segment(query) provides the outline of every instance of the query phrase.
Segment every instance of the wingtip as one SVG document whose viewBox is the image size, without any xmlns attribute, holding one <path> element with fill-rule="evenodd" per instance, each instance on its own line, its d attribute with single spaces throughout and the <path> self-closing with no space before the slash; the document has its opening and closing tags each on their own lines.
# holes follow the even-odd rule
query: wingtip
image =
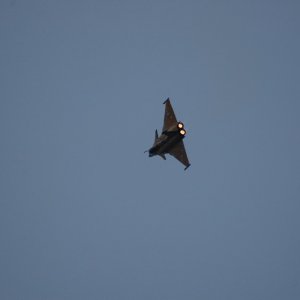
<svg viewBox="0 0 300 300">
<path fill-rule="evenodd" d="M 163 104 L 167 104 L 165 103 L 171 100 L 168 98 L 163 102 Z"/>
<path fill-rule="evenodd" d="M 190 164 L 186 166 L 184 170 L 186 170 L 192 165 Z"/>
</svg>

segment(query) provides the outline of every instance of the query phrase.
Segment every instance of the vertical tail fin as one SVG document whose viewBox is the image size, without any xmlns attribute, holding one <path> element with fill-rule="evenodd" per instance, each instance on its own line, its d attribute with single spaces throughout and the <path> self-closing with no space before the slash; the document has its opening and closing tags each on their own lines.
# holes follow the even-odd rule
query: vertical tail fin
<svg viewBox="0 0 300 300">
<path fill-rule="evenodd" d="M 158 132 L 156 128 L 155 135 L 153 146 L 155 146 L 157 142 L 158 138 Z"/>
</svg>

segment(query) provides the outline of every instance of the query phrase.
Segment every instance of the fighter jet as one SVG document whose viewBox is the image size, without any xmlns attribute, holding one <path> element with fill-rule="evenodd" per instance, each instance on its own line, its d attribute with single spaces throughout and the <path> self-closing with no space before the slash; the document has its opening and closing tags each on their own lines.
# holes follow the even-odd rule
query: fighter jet
<svg viewBox="0 0 300 300">
<path fill-rule="evenodd" d="M 158 130 L 155 131 L 155 138 L 153 146 L 148 150 L 144 151 L 149 153 L 149 157 L 157 155 L 161 157 L 166 161 L 166 154 L 169 154 L 173 156 L 178 160 L 185 166 L 185 170 L 191 165 L 189 162 L 184 145 L 183 140 L 186 134 L 183 123 L 177 120 L 174 112 L 169 98 L 162 104 L 165 104 L 165 110 L 163 127 L 162 132 L 160 136 L 158 136 Z"/>
</svg>

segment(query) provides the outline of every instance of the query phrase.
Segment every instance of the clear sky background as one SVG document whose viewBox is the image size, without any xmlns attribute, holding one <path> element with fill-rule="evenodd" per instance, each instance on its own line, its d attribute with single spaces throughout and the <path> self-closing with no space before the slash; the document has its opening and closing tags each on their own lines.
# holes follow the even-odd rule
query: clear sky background
<svg viewBox="0 0 300 300">
<path fill-rule="evenodd" d="M 4 300 L 127 299 L 164 299 L 300 300 L 300 133 L 300 2 L 295 0 L 223 1 L 91 1 L 0 0 L 0 298 Z M 161 130 L 164 110 L 163 102 L 167 97 L 171 98 L 178 119 L 185 123 L 188 133 L 185 144 L 192 166 L 187 170 L 173 158 L 150 158 L 142 152 L 152 146 L 155 128 Z"/>
</svg>

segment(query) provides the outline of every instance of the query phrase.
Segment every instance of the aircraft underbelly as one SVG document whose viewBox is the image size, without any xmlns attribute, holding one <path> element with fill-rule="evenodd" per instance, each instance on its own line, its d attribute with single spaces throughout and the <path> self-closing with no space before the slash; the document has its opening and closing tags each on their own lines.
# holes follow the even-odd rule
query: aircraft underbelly
<svg viewBox="0 0 300 300">
<path fill-rule="evenodd" d="M 166 142 L 166 143 L 163 144 L 159 150 L 159 154 L 160 153 L 164 154 L 169 152 L 177 143 L 183 139 L 183 136 L 181 135 L 176 135 L 174 136 L 169 138 Z"/>
</svg>

